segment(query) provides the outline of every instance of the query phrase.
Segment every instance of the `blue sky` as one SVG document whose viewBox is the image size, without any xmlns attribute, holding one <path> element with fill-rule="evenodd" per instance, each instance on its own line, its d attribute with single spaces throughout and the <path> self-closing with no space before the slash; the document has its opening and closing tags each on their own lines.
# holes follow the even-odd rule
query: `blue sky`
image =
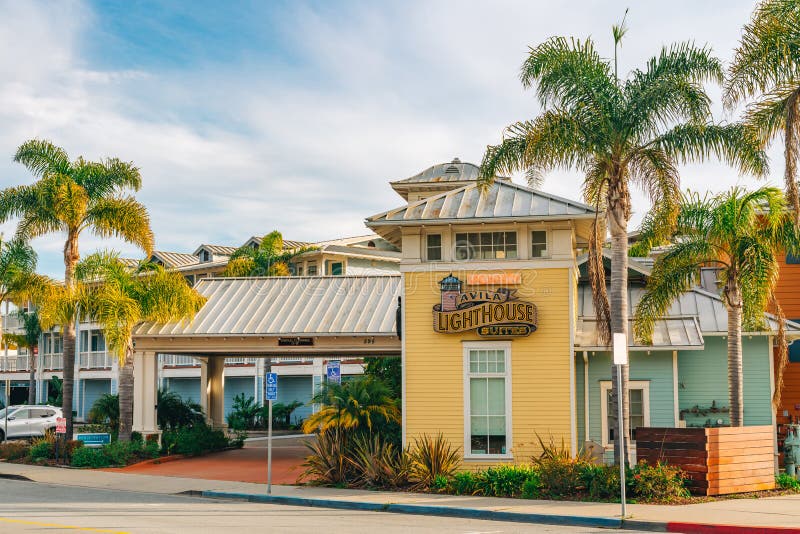
<svg viewBox="0 0 800 534">
<path fill-rule="evenodd" d="M 386 183 L 455 157 L 478 163 L 487 144 L 497 142 L 506 124 L 535 116 L 538 110 L 532 94 L 521 87 L 516 74 L 528 48 L 552 35 L 593 36 L 603 54 L 611 55 L 610 26 L 631 6 L 621 62 L 623 74 L 656 53 L 663 44 L 684 40 L 707 43 L 727 61 L 754 2 L 729 0 L 624 2 L 609 0 L 559 2 L 529 1 L 276 2 L 34 1 L 0 0 L 0 186 L 31 182 L 24 169 L 10 161 L 16 147 L 27 138 L 43 137 L 65 147 L 71 155 L 92 158 L 114 156 L 133 161 L 143 170 L 144 186 L 137 196 L 148 206 L 159 249 L 192 252 L 200 243 L 241 244 L 251 235 L 278 229 L 289 239 L 318 240 L 365 233 L 363 218 L 401 203 Z M 683 169 L 684 187 L 717 190 L 754 181 L 713 162 Z M 35 240 L 42 271 L 55 276 L 63 271 L 59 235 Z M 580 175 L 560 171 L 546 178 L 544 190 L 580 199 Z M 110 246 L 132 256 L 137 252 L 123 243 L 101 241 L 88 234 L 81 242 L 83 252 Z M 779 145 L 772 150 L 772 183 L 780 184 L 783 170 Z M 648 207 L 641 195 L 636 197 L 633 227 Z M 0 226 L 7 234 L 13 232 L 13 222 Z"/>
</svg>

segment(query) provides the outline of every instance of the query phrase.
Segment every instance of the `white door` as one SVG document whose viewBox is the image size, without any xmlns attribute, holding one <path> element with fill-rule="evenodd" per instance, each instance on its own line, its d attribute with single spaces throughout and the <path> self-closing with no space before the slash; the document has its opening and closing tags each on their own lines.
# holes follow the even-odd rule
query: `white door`
<svg viewBox="0 0 800 534">
<path fill-rule="evenodd" d="M 30 409 L 26 408 L 22 408 L 10 413 L 8 417 L 8 429 L 7 434 L 9 438 L 13 438 L 26 437 L 30 435 Z"/>
</svg>

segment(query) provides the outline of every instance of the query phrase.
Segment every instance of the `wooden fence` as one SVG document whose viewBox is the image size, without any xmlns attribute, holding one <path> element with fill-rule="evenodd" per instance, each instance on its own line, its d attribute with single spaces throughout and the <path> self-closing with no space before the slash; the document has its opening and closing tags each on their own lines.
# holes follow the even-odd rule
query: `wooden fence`
<svg viewBox="0 0 800 534">
<path fill-rule="evenodd" d="M 753 426 L 747 427 L 693 428 L 638 428 L 635 432 L 637 459 L 652 464 L 660 461 L 679 467 L 690 476 L 687 485 L 692 493 L 703 495 L 716 495 L 773 489 L 775 485 L 774 429 L 770 426 Z"/>
</svg>

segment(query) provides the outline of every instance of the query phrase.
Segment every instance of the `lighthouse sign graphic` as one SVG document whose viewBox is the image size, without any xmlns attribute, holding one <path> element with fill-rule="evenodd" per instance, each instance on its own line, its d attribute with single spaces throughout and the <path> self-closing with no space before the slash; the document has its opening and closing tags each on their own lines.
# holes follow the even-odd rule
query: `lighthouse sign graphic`
<svg viewBox="0 0 800 534">
<path fill-rule="evenodd" d="M 537 310 L 534 304 L 518 300 L 515 289 L 502 287 L 494 290 L 463 290 L 463 282 L 451 274 L 439 281 L 441 296 L 441 302 L 433 307 L 433 321 L 434 331 L 441 333 L 455 333 L 474 330 L 482 337 L 515 337 L 526 336 L 537 329 Z"/>
</svg>

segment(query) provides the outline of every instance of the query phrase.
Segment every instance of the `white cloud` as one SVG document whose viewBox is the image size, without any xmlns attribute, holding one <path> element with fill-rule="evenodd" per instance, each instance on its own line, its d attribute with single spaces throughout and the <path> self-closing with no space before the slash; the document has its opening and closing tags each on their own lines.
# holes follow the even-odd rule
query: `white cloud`
<svg viewBox="0 0 800 534">
<path fill-rule="evenodd" d="M 239 61 L 169 68 L 101 69 L 90 62 L 82 43 L 91 42 L 95 19 L 90 7 L 81 3 L 0 2 L 0 155 L 0 186 L 30 181 L 23 168 L 10 162 L 15 147 L 29 137 L 44 137 L 64 146 L 72 154 L 92 158 L 115 156 L 134 161 L 142 170 L 145 185 L 138 196 L 150 210 L 159 249 L 191 251 L 201 242 L 238 244 L 251 235 L 281 228 L 287 238 L 311 240 L 364 233 L 363 218 L 400 203 L 386 182 L 414 174 L 427 166 L 456 157 L 478 163 L 486 144 L 498 142 L 503 126 L 538 113 L 533 93 L 520 87 L 517 73 L 528 46 L 555 34 L 595 37 L 604 54 L 611 54 L 609 27 L 620 18 L 625 6 L 617 1 L 554 3 L 528 2 L 431 2 L 384 4 L 361 3 L 337 5 L 335 9 L 289 4 L 276 25 L 263 27 L 292 52 L 292 62 L 250 52 Z M 753 6 L 747 1 L 697 5 L 688 1 L 635 3 L 621 61 L 623 73 L 655 53 L 663 43 L 694 38 L 709 43 L 726 58 Z M 721 190 L 735 183 L 753 183 L 716 163 L 685 168 L 684 187 Z M 548 177 L 544 188 L 562 196 L 580 198 L 580 176 L 562 172 Z M 58 237 L 37 240 L 44 270 L 55 275 L 62 270 Z M 85 237 L 82 250 L 111 246 L 135 254 L 128 245 Z M 773 182 L 780 183 L 781 151 L 774 149 Z M 640 215 L 647 205 L 637 196 L 636 211 Z"/>
</svg>

